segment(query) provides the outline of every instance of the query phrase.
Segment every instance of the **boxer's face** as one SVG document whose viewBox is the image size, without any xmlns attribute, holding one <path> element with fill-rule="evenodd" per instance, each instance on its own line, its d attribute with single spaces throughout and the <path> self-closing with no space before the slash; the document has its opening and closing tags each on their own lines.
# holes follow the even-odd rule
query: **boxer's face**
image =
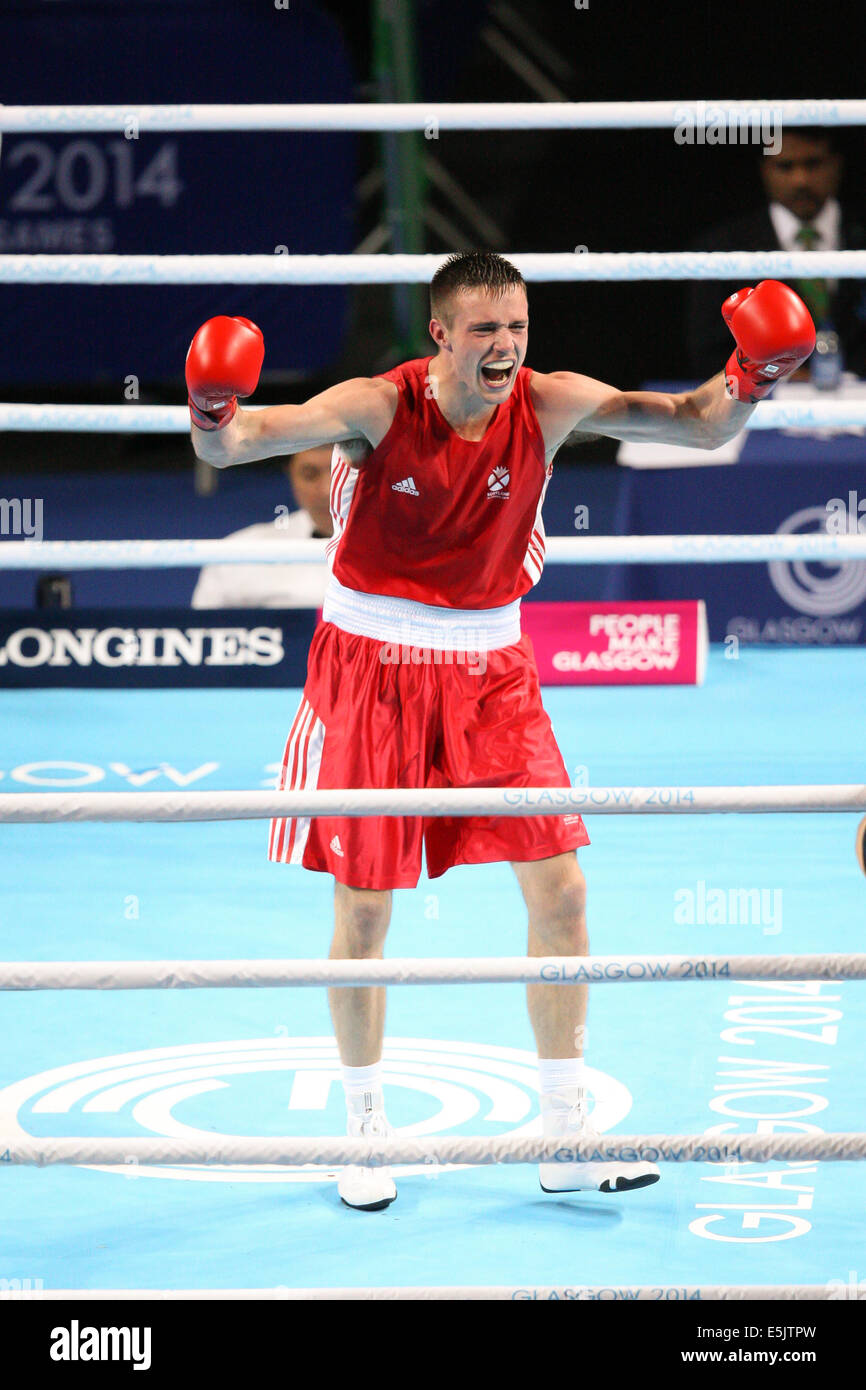
<svg viewBox="0 0 866 1390">
<path fill-rule="evenodd" d="M 449 299 L 447 320 L 431 320 L 430 331 L 439 348 L 452 354 L 454 371 L 461 384 L 487 404 L 496 404 L 510 395 L 526 355 L 528 335 L 528 306 L 526 292 L 520 285 L 499 293 L 477 288 L 457 292 Z"/>
<path fill-rule="evenodd" d="M 780 153 L 762 159 L 761 171 L 765 189 L 769 198 L 780 203 L 802 221 L 810 220 L 818 214 L 826 201 L 837 193 L 841 174 L 841 158 L 830 149 L 828 142 L 819 138 L 800 136 L 794 130 L 785 134 Z"/>
<path fill-rule="evenodd" d="M 292 457 L 287 470 L 295 497 L 298 505 L 309 513 L 313 520 L 315 529 L 325 535 L 331 535 L 332 525 L 329 507 L 330 473 L 332 446 L 326 445 L 299 452 Z"/>
</svg>

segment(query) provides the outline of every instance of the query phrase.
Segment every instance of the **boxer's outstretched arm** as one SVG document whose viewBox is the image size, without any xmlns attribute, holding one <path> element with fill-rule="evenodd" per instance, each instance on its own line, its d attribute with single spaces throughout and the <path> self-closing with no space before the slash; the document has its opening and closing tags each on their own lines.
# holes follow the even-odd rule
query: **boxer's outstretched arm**
<svg viewBox="0 0 866 1390">
<path fill-rule="evenodd" d="M 650 441 L 712 449 L 720 446 L 741 430 L 755 405 L 780 381 L 793 374 L 815 349 L 815 328 L 806 306 L 796 293 L 780 282 L 769 280 L 741 290 L 726 299 L 720 310 L 737 344 L 724 371 L 693 390 L 683 393 L 621 392 L 590 379 L 566 372 L 532 377 L 533 392 L 548 451 L 572 433 L 603 435 L 627 441 Z"/>
<path fill-rule="evenodd" d="M 548 448 L 555 447 L 570 434 L 602 435 L 625 441 L 651 441 L 709 449 L 717 448 L 740 431 L 754 409 L 754 405 L 733 400 L 726 391 L 724 374 L 720 374 L 692 391 L 681 393 L 649 392 L 624 392 L 603 383 L 567 372 L 556 372 L 540 379 L 540 374 L 533 374 L 533 393 Z"/>
<path fill-rule="evenodd" d="M 358 378 L 338 384 L 301 405 L 266 408 L 258 411 L 238 410 L 238 397 L 251 397 L 257 388 L 265 353 L 264 339 L 259 327 L 244 317 L 219 315 L 203 323 L 190 344 L 185 364 L 194 451 L 200 458 L 219 468 L 301 450 L 319 445 L 358 439 L 376 447 L 387 432 L 396 412 L 397 390 L 392 383 L 379 378 Z"/>
<path fill-rule="evenodd" d="M 333 386 L 302 404 L 268 407 L 257 410 L 237 409 L 229 424 L 218 430 L 201 430 L 193 423 L 192 438 L 196 455 L 217 467 L 223 467 L 296 452 L 319 445 L 360 438 L 375 448 L 388 431 L 396 409 L 397 391 L 393 383 L 379 378 L 357 378 Z"/>
</svg>

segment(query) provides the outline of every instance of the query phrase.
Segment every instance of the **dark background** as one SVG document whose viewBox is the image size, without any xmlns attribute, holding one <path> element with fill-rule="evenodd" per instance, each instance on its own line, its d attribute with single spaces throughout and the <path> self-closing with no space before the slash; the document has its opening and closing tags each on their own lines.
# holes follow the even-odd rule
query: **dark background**
<svg viewBox="0 0 866 1390">
<path fill-rule="evenodd" d="M 858 96 L 862 90 L 861 13 L 852 5 L 739 4 L 589 0 L 585 10 L 566 0 L 416 0 L 418 91 L 421 100 L 539 100 L 539 96 L 490 48 L 489 34 L 514 31 L 501 15 L 517 16 L 557 56 L 554 73 L 530 51 L 524 56 L 570 100 L 713 99 Z M 6 0 L 1 11 L 6 49 L 0 92 L 4 102 L 239 101 L 373 100 L 376 94 L 369 4 L 295 0 L 279 11 L 272 0 L 101 0 Z M 268 344 L 265 389 L 276 399 L 300 398 L 348 370 L 379 371 L 393 360 L 389 292 L 383 287 L 354 291 L 216 286 L 159 289 L 0 286 L 7 347 L 0 350 L 0 385 L 4 399 L 118 400 L 126 373 L 135 372 L 152 400 L 181 401 L 184 347 L 200 321 L 214 312 L 242 312 L 262 323 Z M 494 219 L 504 233 L 499 251 L 664 250 L 692 246 L 703 230 L 761 201 L 755 146 L 682 146 L 669 131 L 445 132 L 429 146 L 470 197 Z M 142 198 L 118 228 L 117 251 L 271 251 L 277 242 L 296 250 L 353 250 L 382 217 L 382 197 L 362 191 L 383 158 L 375 136 L 240 134 L 180 136 L 185 199 L 174 211 Z M 685 376 L 684 284 L 658 283 L 533 285 L 530 363 L 540 369 L 570 367 L 623 386 Z M 843 200 L 859 204 L 864 172 L 863 135 L 857 128 L 837 132 L 848 160 Z M 0 161 L 0 217 L 22 176 L 9 166 L 17 137 L 6 137 Z M 465 246 L 487 244 L 445 207 Z M 427 250 L 456 249 L 444 237 L 426 232 Z"/>
</svg>

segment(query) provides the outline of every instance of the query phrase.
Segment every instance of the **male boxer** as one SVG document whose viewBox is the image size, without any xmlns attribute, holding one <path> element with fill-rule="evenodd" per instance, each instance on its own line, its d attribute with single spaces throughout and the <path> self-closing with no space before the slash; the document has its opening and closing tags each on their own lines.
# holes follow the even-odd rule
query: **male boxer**
<svg viewBox="0 0 866 1390">
<path fill-rule="evenodd" d="M 497 254 L 476 252 L 450 256 L 431 281 L 431 357 L 402 364 L 381 376 L 344 381 L 302 404 L 244 412 L 236 402 L 256 389 L 264 351 L 262 333 L 246 319 L 212 318 L 194 336 L 186 366 L 196 453 L 218 467 L 234 465 L 337 441 L 332 468 L 331 576 L 321 624 L 312 640 L 305 691 L 285 749 L 282 788 L 564 786 L 569 778 L 542 704 L 530 642 L 520 633 L 519 602 L 541 575 L 545 546 L 541 507 L 555 452 L 574 431 L 714 449 L 740 431 L 758 401 L 812 352 L 816 333 L 807 309 L 792 289 L 770 280 L 732 295 L 721 308 L 737 345 L 724 372 L 685 394 L 625 392 L 573 372 L 538 373 L 527 368 L 528 296 L 519 270 Z M 380 958 L 390 918 L 392 890 L 417 884 L 423 845 L 431 878 L 458 864 L 511 861 L 528 909 L 530 956 L 586 954 L 585 881 L 574 851 L 590 842 L 579 815 L 527 817 L 277 819 L 271 824 L 270 859 L 331 873 L 336 881 L 332 958 Z M 585 1107 L 583 1045 L 587 987 L 529 985 L 528 1006 L 538 1051 L 544 1134 L 574 1141 L 592 1136 Z M 384 989 L 339 987 L 328 992 L 343 1069 L 351 1136 L 387 1135 L 381 1082 Z M 590 1162 L 540 1165 L 543 1190 L 620 1192 L 658 1181 L 654 1164 Z M 347 1205 L 368 1210 L 386 1207 L 397 1195 L 388 1169 L 346 1168 L 338 1188 Z"/>
</svg>

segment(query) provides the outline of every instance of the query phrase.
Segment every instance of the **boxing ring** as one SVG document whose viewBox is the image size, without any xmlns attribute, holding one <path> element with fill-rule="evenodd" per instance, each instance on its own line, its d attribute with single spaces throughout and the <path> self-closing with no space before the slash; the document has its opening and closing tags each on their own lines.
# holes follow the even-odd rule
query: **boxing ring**
<svg viewBox="0 0 866 1390">
<path fill-rule="evenodd" d="M 580 854 L 589 884 L 590 958 L 526 959 L 521 895 L 506 865 L 463 867 L 396 897 L 386 961 L 323 961 L 331 928 L 330 879 L 267 865 L 265 819 L 273 814 L 550 814 L 549 789 L 276 793 L 275 766 L 299 691 L 3 691 L 0 820 L 8 865 L 0 927 L 0 977 L 6 1023 L 0 1071 L 0 1148 L 4 1218 L 3 1289 L 38 1285 L 39 1297 L 225 1299 L 828 1299 L 865 1297 L 861 1232 L 866 1085 L 857 1061 L 866 1031 L 864 884 L 852 847 L 866 805 L 862 755 L 863 650 L 714 650 L 703 687 L 547 689 L 544 701 L 575 785 L 560 789 L 558 804 L 590 817 L 591 846 Z M 662 1182 L 638 1194 L 541 1194 L 531 1163 L 599 1157 L 543 1140 L 523 983 L 589 982 L 591 988 L 587 1079 L 605 1155 L 662 1162 Z M 130 257 L 0 256 L 0 280 L 79 282 L 378 282 L 428 279 L 441 257 Z M 389 982 L 384 1074 L 393 1139 L 346 1140 L 339 1069 L 323 986 Z M 866 536 L 583 538 L 548 542 L 548 563 L 787 559 L 842 564 L 866 561 Z M 253 554 L 235 542 L 2 542 L 0 568 L 77 568 L 308 561 L 323 545 L 298 541 Z M 430 110 L 382 108 L 139 108 L 140 128 L 307 128 L 423 128 Z M 715 277 L 719 256 L 592 256 L 511 256 L 530 279 Z M 57 407 L 0 405 L 0 429 L 187 430 L 185 407 Z M 569 124 L 672 124 L 685 102 L 438 109 L 438 120 Z M 725 255 L 725 275 L 866 275 L 866 252 Z M 334 1171 L 345 1162 L 394 1164 L 400 1200 L 375 1216 L 340 1206 Z M 95 108 L 0 108 L 0 131 L 121 129 L 130 112 Z M 866 424 L 866 412 L 853 403 L 766 404 L 749 425 Z M 824 123 L 866 121 L 866 102 L 825 103 Z M 815 103 L 782 103 L 792 124 L 820 122 Z"/>
</svg>

